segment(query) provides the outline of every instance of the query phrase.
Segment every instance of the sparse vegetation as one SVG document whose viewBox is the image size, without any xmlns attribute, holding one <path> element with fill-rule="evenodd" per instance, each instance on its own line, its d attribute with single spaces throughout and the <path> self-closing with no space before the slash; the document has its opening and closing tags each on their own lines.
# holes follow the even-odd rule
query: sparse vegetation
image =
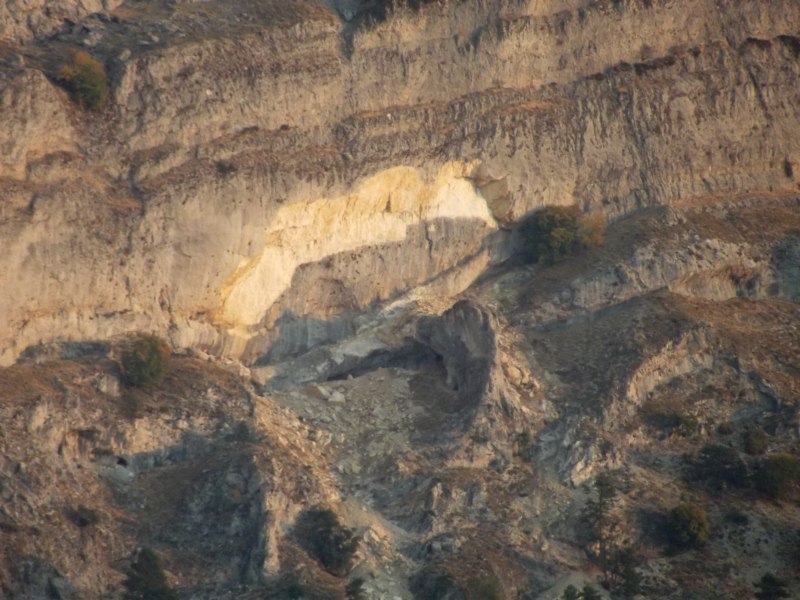
<svg viewBox="0 0 800 600">
<path fill-rule="evenodd" d="M 88 109 L 95 110 L 100 108 L 106 103 L 108 96 L 108 85 L 104 65 L 83 50 L 73 50 L 70 62 L 62 65 L 57 72 L 57 79 L 69 92 L 73 100 Z"/>
<path fill-rule="evenodd" d="M 526 258 L 531 262 L 543 262 L 551 264 L 575 252 L 580 248 L 599 245 L 603 243 L 605 231 L 605 223 L 601 214 L 582 215 L 581 209 L 576 206 L 547 206 L 533 213 L 521 226 L 520 230 L 524 243 Z"/>
<path fill-rule="evenodd" d="M 680 504 L 669 512 L 666 524 L 667 537 L 675 547 L 680 548 L 696 547 L 704 544 L 708 541 L 710 534 L 710 526 L 705 509 L 699 506 L 686 504 Z"/>
<path fill-rule="evenodd" d="M 800 458 L 789 454 L 774 454 L 764 459 L 758 467 L 754 476 L 754 481 L 757 489 L 774 499 L 787 499 L 794 491 L 800 481 Z"/>
<path fill-rule="evenodd" d="M 161 379 L 167 371 L 170 352 L 167 343 L 156 336 L 150 335 L 135 335 L 126 340 L 122 345 L 121 352 L 121 362 L 126 382 L 134 387 L 145 387 L 154 383 Z"/>
<path fill-rule="evenodd" d="M 137 553 L 135 559 L 128 572 L 128 578 L 122 583 L 127 590 L 124 596 L 125 600 L 178 600 L 178 594 L 169 586 L 158 556 L 150 548 L 141 548 Z"/>
<path fill-rule="evenodd" d="M 295 526 L 295 536 L 306 551 L 320 562 L 327 571 L 338 576 L 345 576 L 350 569 L 360 540 L 354 535 L 352 531 L 340 523 L 335 513 L 331 509 L 313 508 L 301 514 Z"/>
</svg>

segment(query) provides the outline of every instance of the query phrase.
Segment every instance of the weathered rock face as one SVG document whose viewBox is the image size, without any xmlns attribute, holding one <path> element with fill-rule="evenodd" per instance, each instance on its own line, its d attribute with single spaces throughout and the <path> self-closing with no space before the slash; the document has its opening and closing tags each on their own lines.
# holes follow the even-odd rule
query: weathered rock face
<svg viewBox="0 0 800 600">
<path fill-rule="evenodd" d="M 595 474 L 613 470 L 618 484 L 619 543 L 644 545 L 642 592 L 655 599 L 746 597 L 763 572 L 794 575 L 798 503 L 767 501 L 755 477 L 768 459 L 745 446 L 753 430 L 763 430 L 767 452 L 799 455 L 800 337 L 797 302 L 800 292 L 800 137 L 798 3 L 669 0 L 436 2 L 411 1 L 392 11 L 382 1 L 253 0 L 196 2 L 141 0 L 99 6 L 50 3 L 50 14 L 7 1 L 0 10 L 0 312 L 0 427 L 0 596 L 118 598 L 131 556 L 142 546 L 155 549 L 182 598 L 306 597 L 339 598 L 362 577 L 366 597 L 408 600 L 436 595 L 557 599 L 567 583 L 595 582 L 598 556 L 581 519 Z M 543 204 L 574 204 L 609 217 L 606 242 L 552 265 L 518 265 L 515 222 Z M 298 516 L 314 506 L 330 508 L 359 538 L 352 574 L 337 577 L 299 536 Z M 139 389 L 122 378 L 118 335 L 151 330 L 205 361 L 176 355 L 165 379 Z M 53 81 L 70 48 L 80 45 L 106 64 L 110 102 L 97 112 L 82 109 Z M 714 534 L 706 549 L 675 555 L 655 526 L 679 501 L 706 505 Z M 723 495 L 699 478 L 710 447 L 723 447 L 745 476 Z"/>
<path fill-rule="evenodd" d="M 647 205 L 746 191 L 788 194 L 797 189 L 792 166 L 798 161 L 796 84 L 799 74 L 793 24 L 800 20 L 794 1 L 721 7 L 716 3 L 624 2 L 587 5 L 510 2 L 480 4 L 442 3 L 397 12 L 382 23 L 343 27 L 334 13 L 312 4 L 249 3 L 241 6 L 248 18 L 238 18 L 227 3 L 123 6 L 38 45 L 38 54 L 19 49 L 29 67 L 3 67 L 1 160 L 3 205 L 4 281 L 18 292 L 3 298 L 2 360 L 7 364 L 28 346 L 55 338 L 102 338 L 135 328 L 169 333 L 174 343 L 251 361 L 268 352 L 271 361 L 352 332 L 364 309 L 468 264 L 479 254 L 496 261 L 508 255 L 491 235 L 497 227 L 545 203 L 576 203 L 617 216 Z M 113 86 L 112 103 L 102 114 L 81 113 L 38 70 L 54 74 L 65 44 L 86 43 L 107 64 Z M 457 294 L 471 279 L 469 269 L 439 292 Z"/>
<path fill-rule="evenodd" d="M 101 13 L 107 10 L 111 10 L 121 4 L 121 0 L 36 0 L 9 0 L 0 5 L 0 40 L 9 40 L 15 42 L 23 42 L 35 36 L 50 35 L 66 24 L 71 24 L 79 21 L 88 14 L 95 13 Z"/>
</svg>

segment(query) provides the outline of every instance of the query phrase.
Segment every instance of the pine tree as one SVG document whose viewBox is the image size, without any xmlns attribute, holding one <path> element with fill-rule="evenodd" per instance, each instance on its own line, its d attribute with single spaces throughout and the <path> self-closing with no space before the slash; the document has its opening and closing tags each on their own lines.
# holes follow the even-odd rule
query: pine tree
<svg viewBox="0 0 800 600">
<path fill-rule="evenodd" d="M 604 574 L 604 579 L 608 581 L 611 574 L 609 570 L 609 551 L 611 540 L 611 532 L 614 524 L 610 514 L 614 504 L 617 493 L 615 484 L 610 474 L 602 473 L 596 479 L 594 485 L 596 497 L 589 499 L 583 513 L 584 518 L 589 526 L 592 540 L 598 543 L 598 562 Z"/>
</svg>

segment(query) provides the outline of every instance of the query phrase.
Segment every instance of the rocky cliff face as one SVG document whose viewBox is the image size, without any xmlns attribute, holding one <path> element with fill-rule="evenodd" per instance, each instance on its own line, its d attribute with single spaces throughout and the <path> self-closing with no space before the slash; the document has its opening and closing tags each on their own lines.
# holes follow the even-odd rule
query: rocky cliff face
<svg viewBox="0 0 800 600">
<path fill-rule="evenodd" d="M 595 580 L 598 556 L 579 518 L 597 473 L 614 472 L 620 489 L 618 545 L 637 544 L 644 561 L 638 568 L 648 598 L 746 596 L 764 571 L 791 578 L 798 514 L 794 488 L 783 506 L 772 506 L 757 487 L 764 457 L 743 455 L 742 441 L 756 425 L 767 433 L 769 453 L 798 453 L 800 244 L 800 3 L 671 0 L 434 2 L 276 1 L 17 3 L 0 4 L 0 365 L 0 536 L 0 591 L 12 597 L 118 597 L 135 547 L 155 548 L 182 597 L 280 597 L 342 597 L 347 580 L 327 570 L 298 535 L 297 521 L 314 506 L 329 507 L 361 540 L 349 581 L 362 578 L 365 598 L 557 597 L 566 584 Z M 605 244 L 552 265 L 523 266 L 516 224 L 532 211 L 549 204 L 576 205 L 609 221 Z M 144 389 L 129 385 L 118 365 L 121 335 L 154 332 L 178 351 L 167 378 Z M 660 520 L 678 501 L 708 505 L 713 534 L 702 561 L 716 572 L 700 581 L 695 549 L 679 555 L 665 545 Z M 56 73 L 79 47 L 105 64 L 110 100 L 99 110 L 82 109 L 59 84 Z M 708 445 L 732 448 L 746 474 L 724 494 L 696 478 Z"/>
<path fill-rule="evenodd" d="M 249 361 L 298 351 L 353 331 L 353 318 L 373 303 L 394 298 L 489 251 L 484 260 L 501 260 L 507 255 L 494 231 L 540 205 L 577 203 L 616 218 L 644 206 L 736 193 L 795 194 L 797 43 L 792 26 L 800 19 L 796 2 L 719 7 L 716 3 L 595 3 L 588 6 L 509 2 L 474 6 L 457 3 L 426 5 L 350 31 L 332 13 L 314 5 L 253 4 L 236 17 L 226 3 L 126 6 L 69 27 L 55 39 L 7 49 L 3 91 L 3 157 L 5 277 L 19 292 L 4 299 L 3 359 L 7 364 L 28 346 L 55 338 L 104 337 L 135 328 L 169 332 L 175 343 Z M 49 79 L 69 46 L 82 44 L 106 62 L 112 81 L 112 101 L 102 113 L 88 114 L 76 109 Z M 377 281 L 363 275 L 381 265 L 379 255 L 393 267 Z M 55 227 L 68 211 L 75 216 Z"/>
</svg>

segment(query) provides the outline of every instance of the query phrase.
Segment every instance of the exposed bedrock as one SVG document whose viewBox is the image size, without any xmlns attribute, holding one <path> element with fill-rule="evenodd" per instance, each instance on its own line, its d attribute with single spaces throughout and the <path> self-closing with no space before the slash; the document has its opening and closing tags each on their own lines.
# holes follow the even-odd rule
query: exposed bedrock
<svg viewBox="0 0 800 600">
<path fill-rule="evenodd" d="M 430 348 L 441 357 L 447 371 L 447 382 L 457 393 L 465 428 L 469 428 L 478 438 L 491 440 L 491 448 L 485 448 L 484 456 L 478 456 L 474 447 L 457 457 L 455 461 L 480 462 L 485 459 L 495 461 L 506 459 L 513 447 L 515 433 L 536 431 L 536 424 L 549 412 L 530 393 L 535 384 L 525 386 L 523 379 L 527 365 L 513 365 L 514 360 L 519 358 L 513 352 L 505 353 L 501 350 L 498 325 L 495 317 L 484 307 L 468 299 L 459 302 L 439 317 L 423 317 L 417 324 L 417 340 Z M 514 382 L 510 382 L 506 372 L 519 373 Z"/>
<path fill-rule="evenodd" d="M 353 331 L 347 316 L 438 278 L 444 283 L 443 296 L 462 291 L 486 264 L 496 226 L 479 191 L 465 175 L 472 172 L 471 164 L 449 163 L 433 181 L 425 181 L 416 169 L 394 168 L 365 180 L 352 194 L 268 207 L 261 201 L 202 206 L 201 197 L 186 194 L 184 203 L 170 198 L 152 199 L 140 211 L 133 200 L 113 202 L 76 182 L 52 191 L 53 197 L 32 202 L 23 221 L 12 219 L 3 224 L 9 252 L 22 258 L 5 272 L 20 285 L 18 296 L 3 296 L 10 317 L 3 355 L 9 360 L 26 347 L 49 339 L 61 319 L 63 337 L 106 337 L 131 329 L 169 330 L 175 343 L 251 360 L 275 346 L 270 356 L 275 359 L 301 352 L 320 342 L 331 341 Z M 88 235 L 72 238 L 79 223 L 90 230 Z M 91 298 L 83 305 L 84 285 L 92 286 Z M 84 277 L 78 272 L 90 262 L 94 266 Z M 447 276 L 454 269 L 464 276 Z M 33 308 L 46 303 L 47 311 Z"/>
<path fill-rule="evenodd" d="M 122 0 L 10 0 L 0 5 L 0 39 L 12 40 L 16 42 L 23 42 L 35 36 L 50 35 L 65 25 L 79 21 L 87 15 L 93 13 L 103 13 L 116 7 L 121 4 Z"/>
<path fill-rule="evenodd" d="M 225 2 L 166 6 L 131 2 L 49 39 L 3 51 L 0 137 L 1 285 L 15 293 L 0 296 L 0 362 L 7 365 L 29 346 L 55 340 L 106 338 L 137 328 L 169 336 L 173 344 L 244 360 L 283 360 L 356 331 L 366 310 L 438 281 L 437 296 L 452 297 L 465 289 L 485 266 L 508 257 L 508 236 L 498 232 L 540 205 L 576 203 L 616 218 L 652 205 L 755 192 L 780 196 L 797 192 L 800 130 L 797 96 L 800 7 L 796 2 L 743 3 L 693 2 L 535 3 L 510 1 L 491 3 L 440 2 L 398 12 L 382 22 L 354 29 L 347 52 L 338 15 L 315 4 L 245 3 L 250 19 L 238 20 Z M 107 62 L 113 99 L 101 114 L 79 110 L 43 73 L 53 76 L 67 46 L 87 42 L 93 54 Z M 694 289 L 687 273 L 655 278 Z M 588 283 L 575 302 L 593 304 L 595 295 Z M 783 266 L 780 286 L 792 290 L 791 266 Z"/>
</svg>

